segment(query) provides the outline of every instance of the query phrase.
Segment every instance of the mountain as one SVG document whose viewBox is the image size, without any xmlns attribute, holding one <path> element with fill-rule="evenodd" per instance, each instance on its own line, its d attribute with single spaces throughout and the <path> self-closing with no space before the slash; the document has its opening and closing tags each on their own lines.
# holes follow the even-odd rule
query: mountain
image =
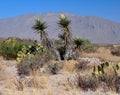
<svg viewBox="0 0 120 95">
<path fill-rule="evenodd" d="M 71 25 L 70 27 L 74 38 L 75 37 L 80 37 L 91 40 L 94 43 L 99 43 L 116 44 L 120 44 L 120 24 L 118 23 L 113 22 L 108 20 L 93 16 L 81 16 L 68 13 L 64 13 L 71 21 Z M 0 19 L 0 38 L 4 38 L 11 37 L 15 36 L 20 38 L 35 39 L 39 40 L 40 39 L 38 34 L 34 32 L 36 31 L 32 29 L 33 24 L 34 26 L 35 20 L 36 18 L 41 17 L 39 18 L 47 22 L 48 29 L 46 30 L 51 38 L 58 38 L 58 34 L 62 31 L 61 30 L 58 26 L 57 23 L 59 20 L 60 13 L 45 13 L 43 14 L 30 14 L 14 17 L 12 18 Z"/>
</svg>

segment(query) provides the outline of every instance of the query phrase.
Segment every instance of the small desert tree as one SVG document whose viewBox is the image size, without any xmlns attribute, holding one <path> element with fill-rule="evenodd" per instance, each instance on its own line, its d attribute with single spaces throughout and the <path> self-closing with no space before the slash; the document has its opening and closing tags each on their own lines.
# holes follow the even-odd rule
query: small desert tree
<svg viewBox="0 0 120 95">
<path fill-rule="evenodd" d="M 50 50 L 51 53 L 55 56 L 57 60 L 61 60 L 60 55 L 55 46 L 54 45 L 53 41 L 49 39 L 48 35 L 46 31 L 47 26 L 45 22 L 43 22 L 38 18 L 36 21 L 35 25 L 33 25 L 33 29 L 35 29 L 36 30 L 39 35 L 40 33 L 41 42 L 43 46 L 44 46 L 49 50 Z"/>
<path fill-rule="evenodd" d="M 65 53 L 64 58 L 66 60 L 76 58 L 75 56 L 75 52 L 73 52 L 72 43 L 72 34 L 70 30 L 70 26 L 71 22 L 64 14 L 61 14 L 60 19 L 58 23 L 59 27 L 62 28 L 62 32 L 64 32 L 60 35 L 58 36 L 64 40 L 65 49 Z"/>
</svg>

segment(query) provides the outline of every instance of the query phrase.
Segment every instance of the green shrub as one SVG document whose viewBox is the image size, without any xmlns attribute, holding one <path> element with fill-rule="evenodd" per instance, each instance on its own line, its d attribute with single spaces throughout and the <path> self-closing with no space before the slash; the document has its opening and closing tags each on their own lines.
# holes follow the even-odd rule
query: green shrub
<svg viewBox="0 0 120 95">
<path fill-rule="evenodd" d="M 23 45 L 28 46 L 33 43 L 28 43 L 27 41 L 21 40 L 14 37 L 10 37 L 12 38 L 9 38 L 5 40 L 0 43 L 0 56 L 1 54 L 4 58 L 9 59 L 16 59 L 17 58 L 17 54 L 20 50 L 21 52 L 21 50 L 23 46 Z"/>
<path fill-rule="evenodd" d="M 16 58 L 17 56 L 17 52 L 20 51 L 20 50 L 22 46 L 19 42 L 17 42 L 15 38 L 10 38 L 8 39 L 3 41 L 0 46 L 0 54 L 7 59 L 12 58 Z"/>
</svg>

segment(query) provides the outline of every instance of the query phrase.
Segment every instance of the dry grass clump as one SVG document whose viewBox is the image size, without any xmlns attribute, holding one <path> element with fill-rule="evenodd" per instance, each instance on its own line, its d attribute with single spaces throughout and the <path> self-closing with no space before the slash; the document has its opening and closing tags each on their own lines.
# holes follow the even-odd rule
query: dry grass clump
<svg viewBox="0 0 120 95">
<path fill-rule="evenodd" d="M 16 89 L 16 87 L 14 83 L 13 84 L 14 79 L 14 75 L 12 75 L 12 73 L 7 70 L 7 66 L 4 64 L 0 64 L 0 88 L 3 89 L 1 88 L 5 89 L 3 88 L 12 89 Z M 1 89 L 1 91 L 2 91 L 2 90 Z M 3 93 L 3 95 L 4 95 L 4 94 Z"/>
<path fill-rule="evenodd" d="M 120 87 L 119 89 L 120 84 L 120 80 L 119 76 L 97 76 L 99 77 L 91 76 L 83 76 L 79 75 L 78 79 L 77 77 L 78 81 L 78 87 L 82 89 L 84 91 L 93 90 L 91 91 L 96 91 L 97 89 L 101 89 L 106 92 L 108 91 L 112 91 L 120 93 L 119 90 L 120 92 Z"/>
<path fill-rule="evenodd" d="M 89 73 L 90 75 L 91 70 L 91 68 L 94 66 L 91 67 L 87 64 L 90 64 L 86 61 L 78 60 L 71 60 L 67 61 L 63 61 L 62 63 L 63 67 L 61 71 L 65 74 L 65 73 L 69 73 L 74 74 L 79 73 L 77 72 L 85 74 L 89 72 L 87 71 L 90 71 Z"/>
<path fill-rule="evenodd" d="M 46 72 L 52 74 L 58 74 L 59 72 L 63 67 L 63 66 L 62 62 L 53 61 L 49 61 L 44 67 L 46 68 Z"/>
<path fill-rule="evenodd" d="M 78 79 L 78 86 L 83 90 L 88 91 L 90 88 L 90 90 L 94 90 L 95 91 L 98 87 L 98 82 L 96 78 L 95 77 L 87 76 L 79 76 Z"/>
<path fill-rule="evenodd" d="M 111 50 L 107 48 L 103 47 L 99 47 L 96 51 L 97 53 L 106 54 L 111 54 Z"/>
<path fill-rule="evenodd" d="M 6 71 L 5 70 L 6 66 L 2 64 L 0 64 L 0 81 L 6 79 L 6 75 L 5 77 L 6 74 Z"/>
<path fill-rule="evenodd" d="M 74 60 L 68 60 L 70 61 L 65 61 L 61 64 L 63 64 L 63 70 L 62 68 L 63 72 L 73 73 L 77 72 L 75 71 L 76 69 L 76 64 L 78 64 L 78 62 Z"/>
<path fill-rule="evenodd" d="M 115 48 L 111 51 L 112 56 L 113 55 L 118 56 L 120 57 L 120 46 Z"/>
<path fill-rule="evenodd" d="M 39 61 L 38 60 L 30 59 L 31 60 L 27 60 L 21 63 L 17 64 L 17 70 L 19 75 L 30 75 L 33 71 L 33 75 L 35 73 L 40 69 L 41 65 Z"/>
<path fill-rule="evenodd" d="M 52 91 L 51 92 L 51 88 L 50 88 L 47 90 L 43 90 L 31 88 L 30 89 L 26 89 L 22 91 L 12 90 L 6 89 L 8 90 L 1 89 L 0 94 L 1 95 L 54 95 Z"/>
<path fill-rule="evenodd" d="M 49 78 L 44 76 L 33 76 L 30 80 L 25 82 L 24 84 L 26 87 L 30 87 L 39 89 L 43 89 L 47 88 L 49 80 Z"/>
<path fill-rule="evenodd" d="M 17 77 L 13 82 L 13 83 L 18 91 L 22 91 L 26 88 L 30 88 L 43 89 L 47 88 L 48 82 L 49 82 L 49 78 L 45 76 L 41 76 L 36 75 L 32 76 L 26 76 L 22 78 L 17 79 Z"/>
<path fill-rule="evenodd" d="M 0 89 L 0 95 L 53 95 L 53 93 L 49 85 L 49 78 L 45 76 L 39 76 L 35 75 L 37 76 L 31 76 L 27 77 L 27 76 L 23 78 L 17 78 L 12 81 L 4 81 L 8 83 L 7 84 L 4 88 L 5 83 L 2 88 L 1 86 Z"/>
<path fill-rule="evenodd" d="M 67 60 L 69 61 L 64 61 L 60 64 L 62 64 L 62 67 L 61 72 L 65 74 L 66 73 L 73 73 L 74 74 L 82 70 L 84 70 L 88 67 L 87 66 L 86 67 L 87 63 L 83 61 L 73 60 Z"/>
<path fill-rule="evenodd" d="M 0 57 L 0 61 L 2 61 L 4 59 L 1 55 Z"/>
<path fill-rule="evenodd" d="M 7 66 L 1 63 L 0 64 L 0 81 L 9 79 L 10 77 L 11 79 L 10 73 L 7 71 L 6 70 L 7 67 L 5 67 Z"/>
</svg>

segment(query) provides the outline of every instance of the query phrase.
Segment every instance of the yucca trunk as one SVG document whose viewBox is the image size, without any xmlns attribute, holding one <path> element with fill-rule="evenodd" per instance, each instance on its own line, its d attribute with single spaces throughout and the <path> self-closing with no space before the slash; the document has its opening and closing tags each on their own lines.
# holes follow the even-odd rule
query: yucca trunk
<svg viewBox="0 0 120 95">
<path fill-rule="evenodd" d="M 42 41 L 41 41 L 44 46 L 56 57 L 56 60 L 60 61 L 61 59 L 60 55 L 52 40 L 47 37 L 47 34 L 43 36 Z"/>
<path fill-rule="evenodd" d="M 72 41 L 71 39 L 72 35 L 68 28 L 67 26 L 65 29 L 66 34 L 65 37 L 65 52 L 66 50 L 64 58 L 65 60 L 72 59 L 73 58 L 73 54 Z"/>
</svg>

